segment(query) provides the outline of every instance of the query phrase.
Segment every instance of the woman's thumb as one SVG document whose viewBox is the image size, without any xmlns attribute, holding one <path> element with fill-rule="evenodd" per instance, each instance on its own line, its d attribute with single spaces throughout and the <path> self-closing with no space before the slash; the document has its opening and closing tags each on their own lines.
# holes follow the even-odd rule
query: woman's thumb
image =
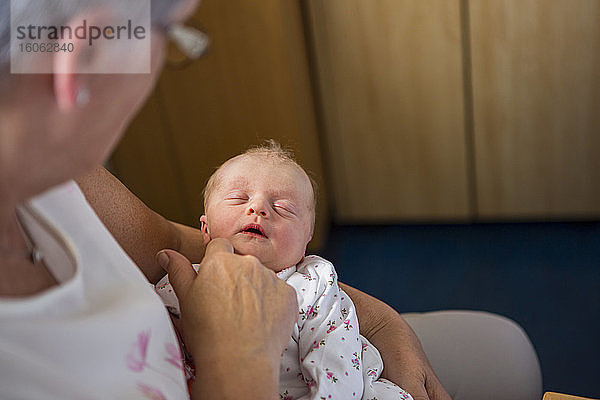
<svg viewBox="0 0 600 400">
<path fill-rule="evenodd" d="M 190 261 L 184 256 L 176 251 L 168 249 L 164 249 L 156 254 L 156 262 L 168 273 L 169 281 L 177 294 L 187 290 L 197 275 Z"/>
</svg>

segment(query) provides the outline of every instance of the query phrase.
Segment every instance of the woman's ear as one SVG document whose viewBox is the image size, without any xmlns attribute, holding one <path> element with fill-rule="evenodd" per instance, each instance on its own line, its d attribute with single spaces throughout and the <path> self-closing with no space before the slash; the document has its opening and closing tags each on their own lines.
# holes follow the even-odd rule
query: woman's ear
<svg viewBox="0 0 600 400">
<path fill-rule="evenodd" d="M 115 6 L 108 7 L 92 6 L 71 18 L 64 26 L 70 27 L 74 34 L 65 34 L 57 43 L 59 50 L 52 53 L 52 65 L 54 93 L 59 109 L 64 112 L 70 112 L 77 108 L 83 108 L 90 100 L 90 89 L 96 81 L 96 74 L 131 73 L 135 74 L 149 72 L 152 54 L 149 27 L 143 17 L 134 16 L 135 32 L 133 36 L 136 40 L 131 40 L 131 32 L 132 26 L 119 25 L 122 16 L 118 13 L 129 8 Z M 127 35 L 120 32 L 126 29 Z"/>
<path fill-rule="evenodd" d="M 70 112 L 76 108 L 85 106 L 89 102 L 90 94 L 88 87 L 81 81 L 76 74 L 70 73 L 65 73 L 63 74 L 54 74 L 54 92 L 56 101 L 60 110 L 66 112 Z"/>
<path fill-rule="evenodd" d="M 79 107 L 85 106 L 89 100 L 90 95 L 88 87 L 83 83 L 82 76 L 77 73 L 78 67 L 77 55 L 72 53 L 63 54 L 57 53 L 54 57 L 54 71 L 58 72 L 53 74 L 53 82 L 55 99 L 59 109 L 64 112 L 70 112 Z"/>
<path fill-rule="evenodd" d="M 59 45 L 73 51 L 58 51 L 54 53 L 52 61 L 54 94 L 60 111 L 68 112 L 86 105 L 90 99 L 89 85 L 85 73 L 90 70 L 92 60 L 96 58 L 101 46 L 94 44 L 87 37 L 90 32 L 82 36 L 76 35 L 58 42 Z M 89 10 L 70 19 L 66 25 L 70 27 L 77 27 L 81 25 L 81 21 L 85 21 L 86 25 L 99 25 L 106 20 L 102 13 L 96 10 Z"/>
<path fill-rule="evenodd" d="M 201 229 L 204 239 L 204 244 L 206 245 L 211 240 L 207 222 L 207 216 L 203 214 L 200 218 Z"/>
</svg>

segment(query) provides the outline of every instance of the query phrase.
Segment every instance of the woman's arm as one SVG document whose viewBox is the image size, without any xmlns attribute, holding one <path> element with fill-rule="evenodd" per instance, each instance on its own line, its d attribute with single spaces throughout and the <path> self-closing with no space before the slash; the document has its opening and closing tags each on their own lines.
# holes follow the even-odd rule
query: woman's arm
<svg viewBox="0 0 600 400">
<path fill-rule="evenodd" d="M 139 267 L 151 283 L 157 283 L 166 272 L 156 263 L 155 255 L 158 251 L 167 248 L 176 250 L 183 254 L 194 263 L 200 262 L 204 254 L 204 246 L 202 234 L 199 230 L 169 221 L 149 208 L 123 185 L 120 181 L 103 167 L 99 166 L 89 174 L 78 179 L 77 181 L 86 198 L 101 220 L 121 246 Z"/>
<path fill-rule="evenodd" d="M 383 377 L 392 381 L 400 386 L 411 394 L 415 400 L 451 400 L 435 374 L 424 352 L 418 337 L 410 327 L 395 310 L 379 300 L 340 282 L 342 289 L 350 296 L 356 307 L 359 320 L 360 332 L 365 337 L 380 351 L 384 364 Z"/>
</svg>

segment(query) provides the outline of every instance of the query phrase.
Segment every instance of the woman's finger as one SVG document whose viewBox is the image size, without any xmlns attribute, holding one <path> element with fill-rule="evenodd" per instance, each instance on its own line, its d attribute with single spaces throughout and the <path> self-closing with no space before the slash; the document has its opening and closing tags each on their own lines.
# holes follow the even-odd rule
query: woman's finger
<svg viewBox="0 0 600 400">
<path fill-rule="evenodd" d="M 205 252 L 205 259 L 215 255 L 215 254 L 223 252 L 232 254 L 234 251 L 233 247 L 230 241 L 226 239 L 221 238 L 217 238 L 212 240 L 207 244 Z"/>
<path fill-rule="evenodd" d="M 156 258 L 159 265 L 167 271 L 169 281 L 178 295 L 187 291 L 190 286 L 197 275 L 190 262 L 186 257 L 173 250 L 166 249 L 157 253 Z"/>
</svg>

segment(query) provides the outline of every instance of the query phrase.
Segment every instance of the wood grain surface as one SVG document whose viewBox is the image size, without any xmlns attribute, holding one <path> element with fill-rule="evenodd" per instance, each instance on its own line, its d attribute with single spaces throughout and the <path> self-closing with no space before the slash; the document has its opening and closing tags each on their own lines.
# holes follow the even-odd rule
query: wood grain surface
<svg viewBox="0 0 600 400">
<path fill-rule="evenodd" d="M 594 0 L 470 0 L 470 6 L 475 146 L 478 213 L 483 218 L 540 218 L 587 217 L 600 215 L 600 26 L 600 1 Z"/>
<path fill-rule="evenodd" d="M 327 146 L 325 153 L 332 178 L 336 220 L 344 222 L 395 221 L 421 219 L 464 219 L 469 213 L 464 128 L 460 13 L 458 0 L 309 0 L 307 4 Z"/>
<path fill-rule="evenodd" d="M 543 400 L 593 400 L 593 399 L 563 394 L 551 392 L 546 392 L 544 395 Z"/>
</svg>

